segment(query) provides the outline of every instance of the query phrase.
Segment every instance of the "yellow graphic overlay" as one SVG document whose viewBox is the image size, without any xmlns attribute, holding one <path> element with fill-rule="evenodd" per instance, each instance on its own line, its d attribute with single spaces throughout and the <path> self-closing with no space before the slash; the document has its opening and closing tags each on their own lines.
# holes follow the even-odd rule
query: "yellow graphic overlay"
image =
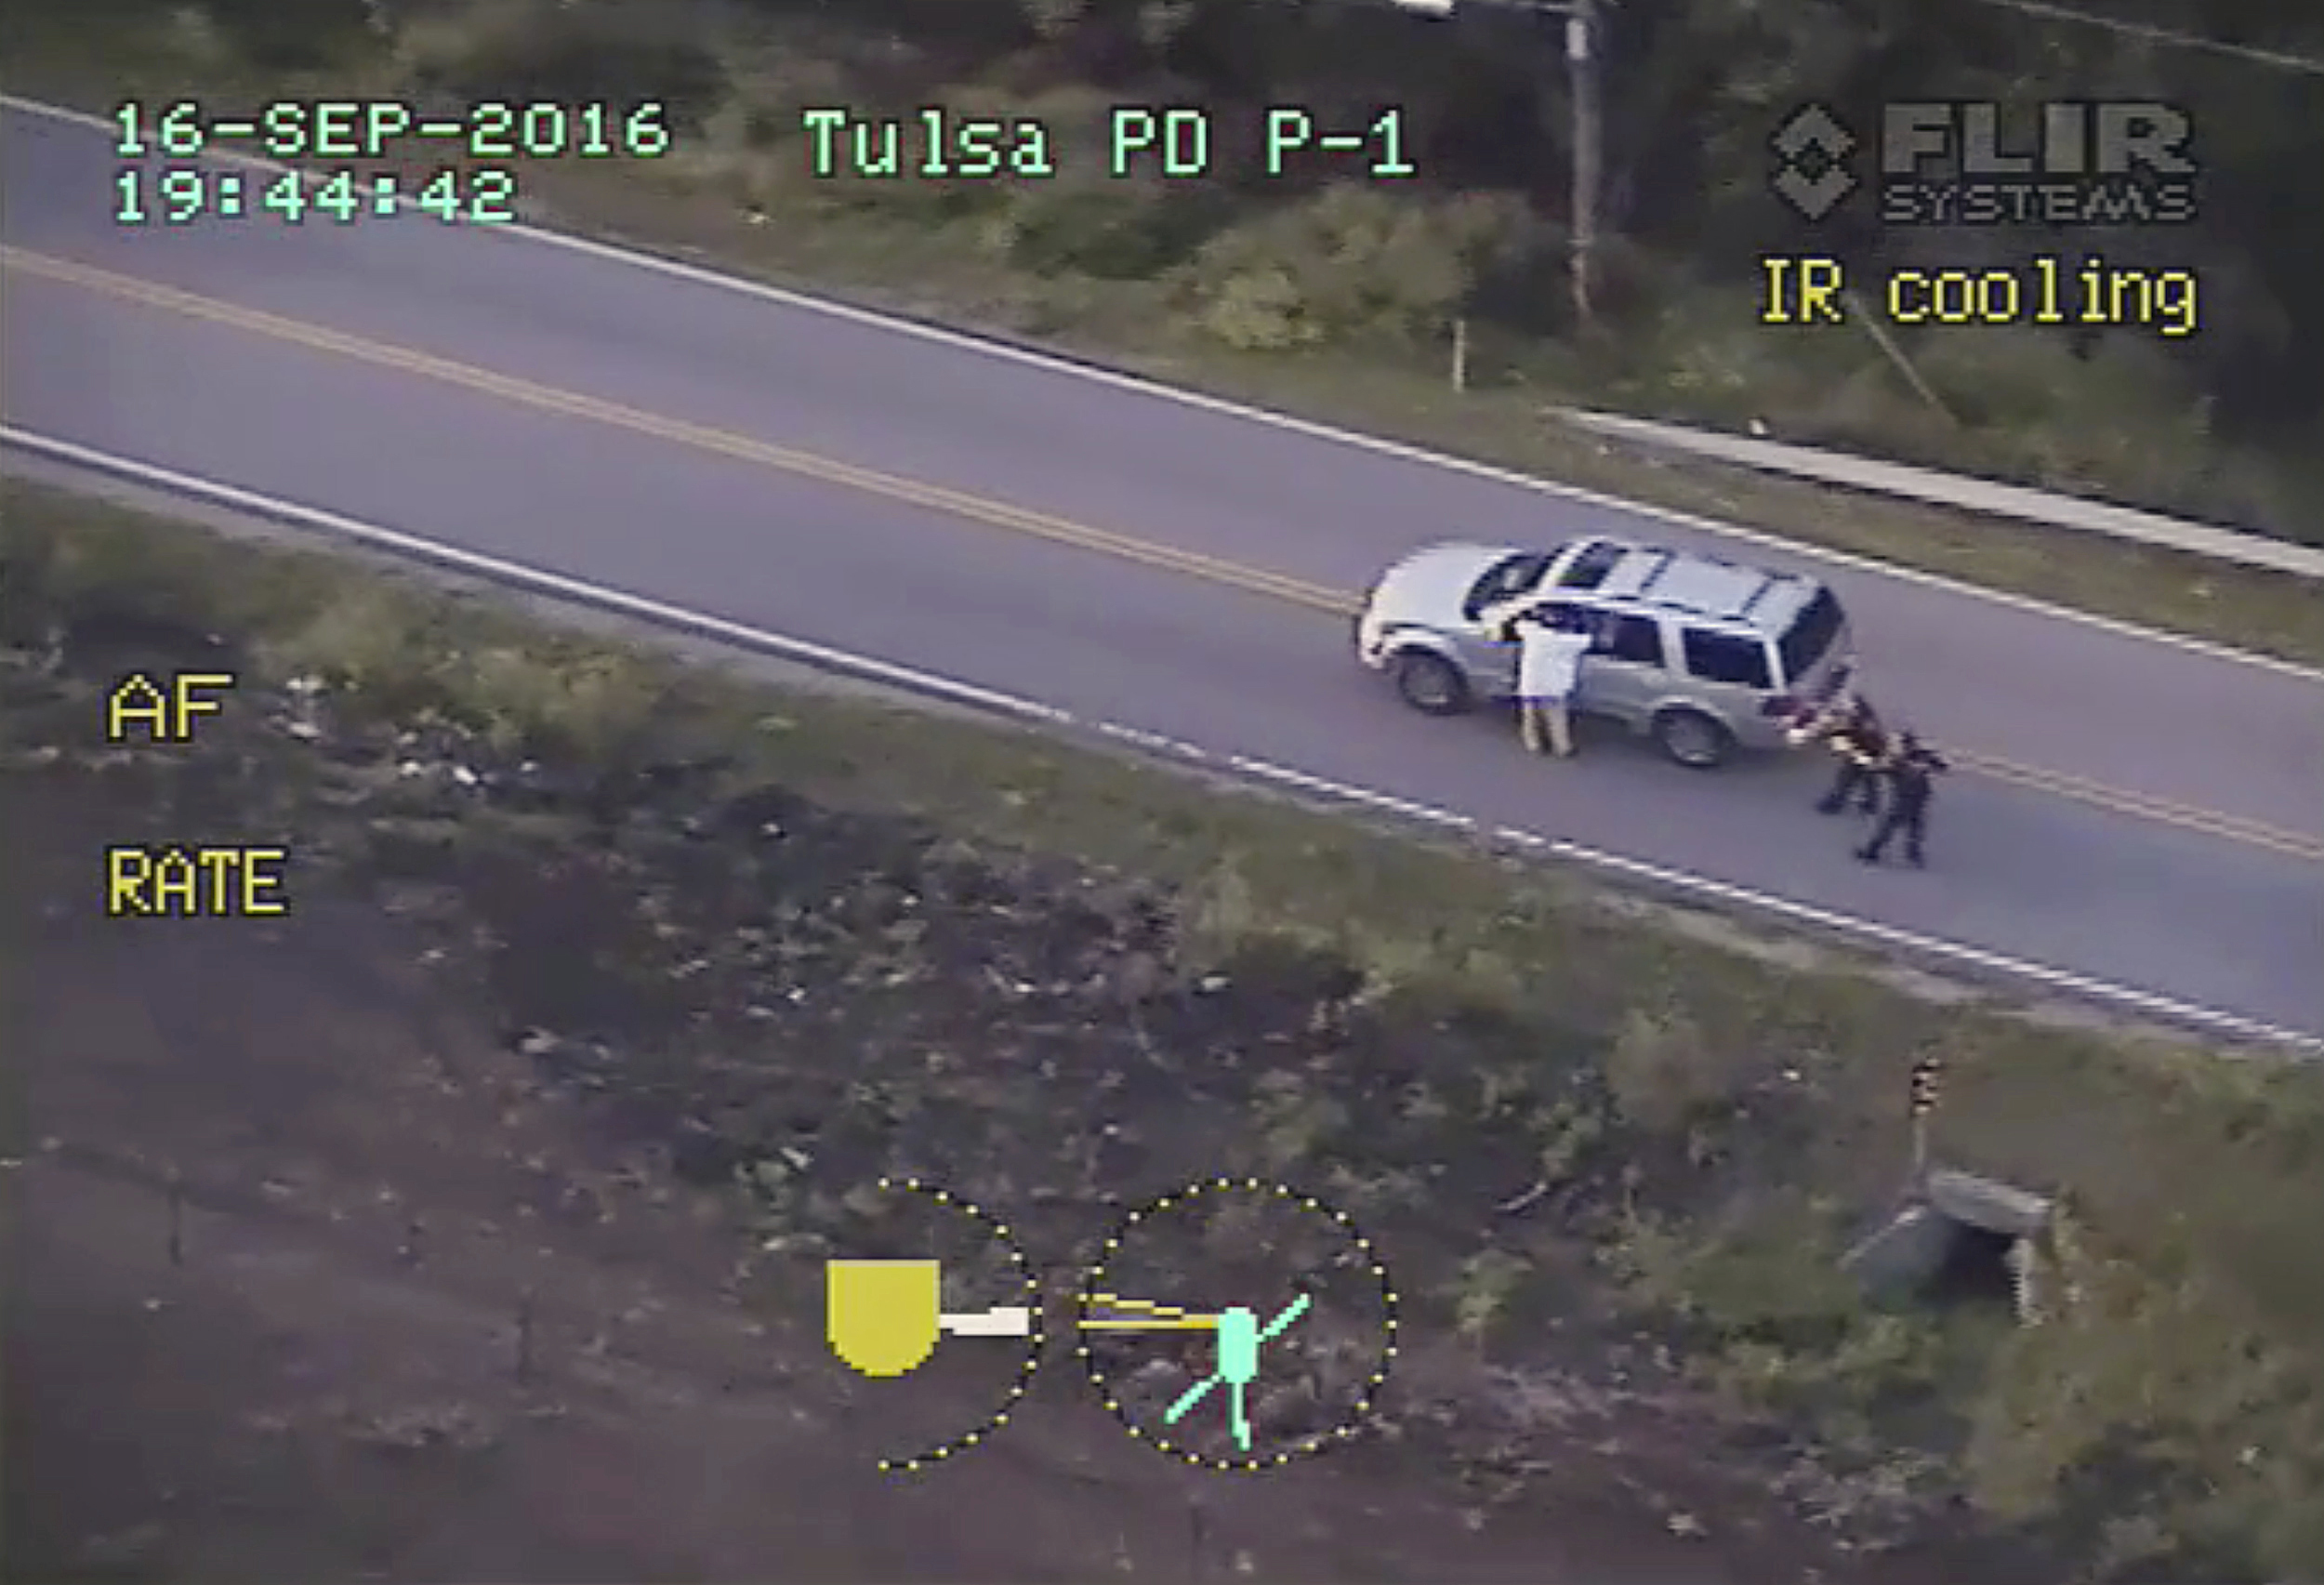
<svg viewBox="0 0 2324 1585">
<path fill-rule="evenodd" d="M 833 1260 L 826 1264 L 827 1337 L 836 1355 L 864 1376 L 894 1379 L 914 1371 L 932 1354 L 939 1337 L 941 1268 L 936 1261 Z"/>
<path fill-rule="evenodd" d="M 1182 1309 L 1103 1293 L 1089 1295 L 1086 1305 L 1092 1311 L 1127 1312 L 1127 1315 L 1093 1314 L 1079 1322 L 1081 1329 L 1102 1331 L 1217 1330 L 1219 1316 L 1193 1314 Z"/>
<path fill-rule="evenodd" d="M 1398 1354 L 1398 1294 L 1375 1246 L 1343 1212 L 1289 1186 L 1255 1177 L 1221 1177 L 1195 1182 L 1131 1211 L 1104 1241 L 1097 1266 L 1089 1272 L 1074 1325 L 1083 1337 L 1076 1351 L 1101 1401 L 1132 1438 L 1188 1464 L 1226 1472 L 1259 1473 L 1357 1437 L 1368 1423 Z M 1209 1386 L 1249 1387 L 1261 1360 L 1257 1351 L 1293 1318 L 1361 1297 L 1380 1329 L 1376 1359 L 1351 1386 L 1338 1423 L 1292 1437 L 1287 1444 L 1254 1449 L 1239 1406 L 1233 1418 L 1240 1455 L 1216 1455 L 1183 1444 L 1174 1427 L 1208 1390 L 1198 1381 L 1160 1414 L 1162 1429 L 1149 1427 L 1114 1376 L 1115 1367 L 1101 1352 L 1109 1335 L 1204 1332 L 1219 1341 Z M 1341 1248 L 1338 1264 L 1354 1280 L 1349 1290 L 1302 1295 L 1263 1327 L 1252 1307 L 1213 1314 L 1122 1295 L 1115 1289 L 1124 1275 L 1118 1261 L 1180 1214 L 1226 1200 L 1310 1219 L 1332 1230 Z"/>
<path fill-rule="evenodd" d="M 832 1260 L 826 1263 L 827 1338 L 837 1357 L 863 1375 L 887 1380 L 906 1375 L 929 1360 L 941 1335 L 1025 1338 L 1033 1334 L 1031 1307 L 1006 1306 L 957 1315 L 941 1312 L 941 1265 L 936 1261 Z"/>
<path fill-rule="evenodd" d="M 971 1203 L 915 1177 L 882 1177 L 876 1186 L 881 1192 L 921 1199 L 975 1223 L 1003 1251 L 1023 1301 L 962 1314 L 943 1311 L 944 1262 L 937 1259 L 838 1258 L 825 1261 L 826 1340 L 835 1357 L 851 1370 L 877 1380 L 897 1380 L 927 1366 L 944 1337 L 1016 1340 L 1023 1353 L 995 1410 L 981 1424 L 916 1454 L 878 1460 L 882 1472 L 913 1474 L 984 1441 L 1007 1422 L 1030 1388 L 1046 1343 L 1039 1285 L 1008 1225 Z"/>
</svg>

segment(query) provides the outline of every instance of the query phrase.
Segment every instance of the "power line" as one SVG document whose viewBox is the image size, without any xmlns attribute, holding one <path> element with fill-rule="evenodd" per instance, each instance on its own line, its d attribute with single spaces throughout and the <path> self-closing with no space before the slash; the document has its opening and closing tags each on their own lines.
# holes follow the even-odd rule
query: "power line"
<svg viewBox="0 0 2324 1585">
<path fill-rule="evenodd" d="M 2224 41 L 2151 24 L 2137 22 L 2039 0 L 1974 0 L 1978 4 L 2039 18 L 2095 27 L 2120 34 L 2302 73 L 2324 76 L 2324 59 Z M 1389 0 L 1396 7 L 1421 14 L 1446 18 L 1467 4 L 1485 9 L 1525 9 L 1555 14 L 1573 8 L 1556 0 Z"/>
<path fill-rule="evenodd" d="M 2053 20 L 2077 23 L 2184 48 L 2202 51 L 2288 71 L 2324 77 L 2324 59 L 2212 39 L 2151 24 L 2136 22 L 2037 0 L 1974 0 L 1980 4 Z"/>
</svg>

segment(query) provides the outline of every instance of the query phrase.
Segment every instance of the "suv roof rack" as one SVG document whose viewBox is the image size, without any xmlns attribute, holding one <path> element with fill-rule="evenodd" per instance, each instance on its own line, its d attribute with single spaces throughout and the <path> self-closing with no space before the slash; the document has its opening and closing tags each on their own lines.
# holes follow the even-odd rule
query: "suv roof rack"
<svg viewBox="0 0 2324 1585">
<path fill-rule="evenodd" d="M 1603 599 L 1679 612 L 1716 620 L 1744 622 L 1779 579 L 1775 574 L 1718 559 L 1666 549 L 1635 548 L 1623 556 L 1593 591 Z"/>
</svg>

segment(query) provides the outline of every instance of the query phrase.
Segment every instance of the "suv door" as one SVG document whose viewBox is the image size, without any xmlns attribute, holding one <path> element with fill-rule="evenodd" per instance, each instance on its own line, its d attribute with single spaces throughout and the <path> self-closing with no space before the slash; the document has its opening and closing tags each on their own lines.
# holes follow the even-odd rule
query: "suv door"
<svg viewBox="0 0 2324 1585">
<path fill-rule="evenodd" d="M 1463 624 L 1449 634 L 1457 660 L 1468 676 L 1472 690 L 1479 696 L 1496 701 L 1514 697 L 1521 648 L 1513 639 L 1502 639 L 1499 631 L 1481 619 L 1464 618 Z"/>
<path fill-rule="evenodd" d="M 1481 697 L 1493 700 L 1514 698 L 1521 648 L 1514 641 L 1505 639 L 1485 620 L 1508 602 L 1521 598 L 1539 585 L 1554 558 L 1541 553 L 1520 553 L 1496 565 L 1469 593 L 1461 609 L 1459 624 L 1447 633 L 1457 662 L 1467 674 L 1472 690 Z"/>
<path fill-rule="evenodd" d="M 1583 710 L 1633 725 L 1644 722 L 1667 686 L 1668 657 L 1660 623 L 1651 615 L 1609 611 L 1593 614 L 1598 627 L 1594 644 L 1582 662 L 1577 702 Z"/>
<path fill-rule="evenodd" d="M 1522 643 L 1513 639 L 1505 640 L 1482 622 L 1472 622 L 1469 634 L 1460 639 L 1461 657 L 1478 692 L 1493 699 L 1507 699 L 1515 697 L 1522 654 Z M 1530 618 L 1588 622 L 1595 614 L 1567 601 L 1546 599 L 1520 608 L 1524 615 Z M 1587 686 L 1586 665 L 1577 680 L 1578 706 L 1585 710 L 1589 707 L 1578 695 Z"/>
</svg>

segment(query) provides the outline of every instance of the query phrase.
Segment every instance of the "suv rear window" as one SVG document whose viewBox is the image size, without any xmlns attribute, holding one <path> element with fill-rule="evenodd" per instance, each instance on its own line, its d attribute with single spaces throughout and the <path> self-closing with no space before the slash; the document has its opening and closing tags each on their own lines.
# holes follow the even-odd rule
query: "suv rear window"
<svg viewBox="0 0 2324 1585">
<path fill-rule="evenodd" d="M 1688 671 L 1698 679 L 1719 683 L 1765 691 L 1773 686 L 1765 647 L 1757 640 L 1690 627 L 1684 634 L 1684 648 Z"/>
<path fill-rule="evenodd" d="M 1834 642 L 1843 620 L 1842 610 L 1829 589 L 1819 588 L 1777 643 L 1788 681 L 1797 683 L 1823 659 Z"/>
</svg>

